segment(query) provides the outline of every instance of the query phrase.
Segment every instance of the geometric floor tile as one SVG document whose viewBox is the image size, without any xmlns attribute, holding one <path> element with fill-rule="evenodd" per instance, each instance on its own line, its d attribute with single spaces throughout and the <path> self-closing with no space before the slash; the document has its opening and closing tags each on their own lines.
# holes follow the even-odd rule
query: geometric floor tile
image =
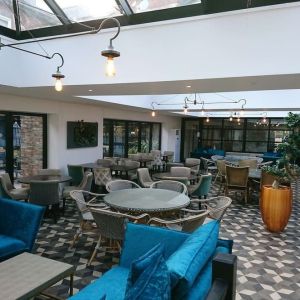
<svg viewBox="0 0 300 300">
<path fill-rule="evenodd" d="M 261 218 L 257 198 L 252 200 L 246 205 L 233 196 L 233 203 L 224 215 L 220 233 L 220 238 L 234 239 L 233 253 L 238 256 L 237 293 L 236 299 L 244 299 L 265 300 L 269 299 L 300 300 L 300 199 L 294 199 L 293 210 L 288 225 L 283 233 L 277 234 L 268 232 L 264 227 Z M 91 266 L 85 267 L 95 245 L 95 240 L 93 236 L 83 235 L 77 244 L 75 248 L 70 248 L 70 243 L 79 224 L 77 212 L 73 203 L 69 202 L 64 216 L 61 217 L 55 225 L 51 219 L 45 219 L 40 229 L 34 252 L 42 256 L 72 264 L 76 266 L 76 273 L 74 279 L 74 292 L 78 291 L 99 277 L 119 261 L 119 254 L 105 247 L 100 250 Z M 63 298 L 68 298 L 69 282 L 67 278 L 51 288 L 47 291 Z M 218 187 L 212 190 L 212 196 L 216 193 Z"/>
</svg>

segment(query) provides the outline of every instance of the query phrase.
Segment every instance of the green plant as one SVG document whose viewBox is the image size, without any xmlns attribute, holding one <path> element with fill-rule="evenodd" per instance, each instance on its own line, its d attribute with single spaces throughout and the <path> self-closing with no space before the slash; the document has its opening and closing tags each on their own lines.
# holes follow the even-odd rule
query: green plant
<svg viewBox="0 0 300 300">
<path fill-rule="evenodd" d="M 289 185 L 289 181 L 290 182 L 288 174 L 284 166 L 282 168 L 281 166 L 281 162 L 279 161 L 274 165 L 270 166 L 266 166 L 262 168 L 262 171 L 269 174 L 274 176 L 276 178 L 272 185 L 273 188 L 279 188 L 279 185 Z"/>
<path fill-rule="evenodd" d="M 296 114 L 289 112 L 288 116 L 286 119 L 287 125 L 289 129 L 292 129 L 292 133 L 285 137 L 282 143 L 278 145 L 277 151 L 281 153 L 282 157 L 281 161 L 284 165 L 286 171 L 288 175 L 292 180 L 300 176 L 300 114 Z"/>
</svg>

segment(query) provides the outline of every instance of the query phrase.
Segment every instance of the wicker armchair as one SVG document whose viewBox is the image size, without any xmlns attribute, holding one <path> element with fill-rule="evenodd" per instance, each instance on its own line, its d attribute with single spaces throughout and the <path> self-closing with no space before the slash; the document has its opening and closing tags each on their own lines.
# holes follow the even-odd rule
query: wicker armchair
<svg viewBox="0 0 300 300">
<path fill-rule="evenodd" d="M 132 181 L 126 180 L 113 180 L 115 181 L 111 181 L 106 184 L 106 190 L 109 192 L 111 192 L 119 190 L 128 189 L 137 188 L 141 188 L 138 184 Z"/>
<path fill-rule="evenodd" d="M 97 242 L 91 257 L 88 263 L 90 265 L 97 253 L 101 246 L 101 241 L 103 237 L 106 238 L 117 241 L 118 247 L 120 251 L 120 245 L 119 241 L 123 241 L 124 237 L 125 225 L 127 221 L 138 222 L 138 221 L 146 223 L 149 219 L 149 214 L 142 214 L 138 216 L 135 216 L 104 209 L 96 208 L 91 208 L 90 210 L 94 219 L 97 225 L 98 230 L 100 234 Z"/>
<path fill-rule="evenodd" d="M 147 168 L 139 168 L 137 171 L 138 181 L 140 185 L 144 188 L 148 188 L 152 185 L 153 181 L 149 173 L 149 169 Z"/>
<path fill-rule="evenodd" d="M 105 194 L 97 194 L 82 190 L 75 190 L 70 192 L 70 196 L 76 203 L 76 207 L 79 213 L 79 218 L 80 222 L 79 227 L 76 232 L 72 241 L 71 246 L 73 247 L 78 239 L 85 233 L 90 233 L 96 230 L 96 227 L 93 228 L 92 224 L 94 220 L 89 207 L 98 207 L 103 209 L 108 208 L 103 201 L 102 198 Z"/>
<path fill-rule="evenodd" d="M 197 229 L 197 228 L 203 224 L 209 212 L 209 211 L 202 210 L 204 211 L 197 211 L 197 213 L 186 214 L 186 212 L 183 208 L 180 212 L 183 216 L 175 219 L 165 219 L 154 217 L 149 220 L 148 224 L 151 225 L 157 225 L 167 227 L 167 228 L 181 231 L 186 232 L 192 232 Z"/>
<path fill-rule="evenodd" d="M 195 207 L 205 208 L 208 212 L 208 217 L 206 220 L 206 222 L 210 220 L 211 219 L 217 220 L 221 220 L 223 217 L 227 209 L 231 204 L 232 203 L 232 199 L 228 197 L 222 196 L 217 196 L 219 197 L 214 197 L 207 199 L 195 199 L 191 200 L 190 207 L 194 208 L 194 209 L 183 209 L 188 213 L 196 213 L 201 211 L 203 210 L 197 210 Z"/>
<path fill-rule="evenodd" d="M 225 191 L 225 195 L 228 196 L 230 190 L 235 190 L 243 191 L 244 193 L 244 198 L 246 204 L 249 196 L 249 186 L 248 181 L 249 171 L 249 167 L 240 167 L 226 166 L 226 178 Z"/>
<path fill-rule="evenodd" d="M 179 193 L 187 194 L 187 189 L 186 185 L 178 181 L 170 180 L 162 180 L 160 181 L 154 182 L 150 187 L 150 188 L 163 189 L 174 191 L 178 192 Z"/>
<path fill-rule="evenodd" d="M 112 177 L 110 168 L 106 167 L 100 167 L 98 168 L 94 168 L 93 170 L 94 176 L 94 180 L 96 187 L 103 188 L 105 187 L 108 182 L 112 181 Z"/>
<path fill-rule="evenodd" d="M 247 166 L 251 169 L 257 169 L 258 167 L 258 163 L 256 159 L 246 159 L 242 160 L 239 160 L 238 164 L 240 168 L 241 167 L 247 167 Z"/>
</svg>

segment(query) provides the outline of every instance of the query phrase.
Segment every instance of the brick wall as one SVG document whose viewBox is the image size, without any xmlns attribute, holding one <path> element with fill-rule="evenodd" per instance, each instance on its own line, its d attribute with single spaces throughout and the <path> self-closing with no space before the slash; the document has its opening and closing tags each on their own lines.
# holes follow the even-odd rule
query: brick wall
<svg viewBox="0 0 300 300">
<path fill-rule="evenodd" d="M 25 176 L 31 176 L 29 175 L 37 174 L 39 169 L 42 169 L 43 165 L 43 126 L 42 117 L 34 116 L 20 116 L 21 132 L 21 151 L 20 149 L 21 163 L 22 175 Z"/>
</svg>

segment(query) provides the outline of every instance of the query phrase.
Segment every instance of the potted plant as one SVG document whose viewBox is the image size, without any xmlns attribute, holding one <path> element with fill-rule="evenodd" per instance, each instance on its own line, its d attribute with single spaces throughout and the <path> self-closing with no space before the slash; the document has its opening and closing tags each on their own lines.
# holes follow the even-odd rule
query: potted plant
<svg viewBox="0 0 300 300">
<path fill-rule="evenodd" d="M 282 157 L 275 166 L 270 166 L 263 169 L 263 171 L 270 175 L 274 176 L 274 180 L 272 185 L 267 185 L 262 187 L 261 199 L 260 204 L 262 218 L 268 230 L 275 232 L 283 231 L 288 222 L 292 208 L 292 195 L 291 188 L 287 184 L 292 181 L 294 188 L 294 196 L 298 197 L 299 190 L 300 166 L 300 114 L 294 114 L 290 112 L 286 118 L 287 126 L 293 132 L 285 137 L 282 143 L 277 146 L 277 151 L 281 153 Z"/>
<path fill-rule="evenodd" d="M 292 205 L 292 195 L 288 176 L 286 171 L 284 167 L 280 167 L 280 163 L 279 162 L 275 165 L 262 168 L 262 179 L 265 173 L 268 177 L 269 175 L 268 179 L 271 184 L 263 185 L 261 195 L 260 208 L 262 219 L 268 230 L 272 232 L 279 232 L 283 231 L 287 224 L 291 213 Z"/>
</svg>

